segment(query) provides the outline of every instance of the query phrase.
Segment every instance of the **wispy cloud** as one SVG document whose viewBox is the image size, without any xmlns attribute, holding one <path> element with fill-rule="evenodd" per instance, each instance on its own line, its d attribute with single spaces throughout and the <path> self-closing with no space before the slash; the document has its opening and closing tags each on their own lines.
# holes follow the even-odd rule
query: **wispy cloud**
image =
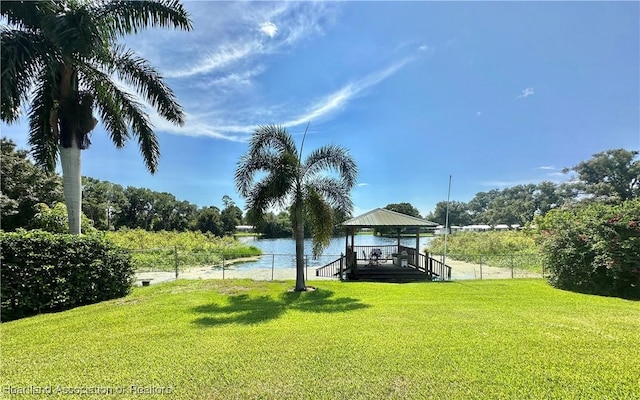
<svg viewBox="0 0 640 400">
<path fill-rule="evenodd" d="M 414 59 L 414 57 L 407 57 L 380 71 L 370 74 L 363 78 L 348 84 L 327 96 L 324 97 L 310 105 L 302 114 L 284 123 L 285 126 L 297 126 L 312 120 L 320 119 L 332 113 L 342 110 L 351 100 L 359 95 L 366 90 L 380 83 L 394 74 L 408 63 Z"/>
<path fill-rule="evenodd" d="M 330 8 L 320 3 L 314 2 L 305 2 L 301 3 L 287 2 L 275 4 L 266 2 L 254 4 L 242 3 L 234 4 L 235 8 L 225 10 L 229 15 L 228 19 L 219 21 L 220 38 L 216 38 L 212 43 L 211 38 L 203 38 L 199 44 L 203 48 L 210 48 L 205 55 L 197 55 L 194 60 L 188 58 L 184 59 L 181 65 L 169 69 L 165 75 L 169 78 L 183 78 L 214 73 L 218 73 L 222 70 L 241 63 L 252 62 L 258 57 L 281 51 L 286 47 L 294 45 L 305 37 L 322 32 L 321 22 Z M 211 22 L 203 16 L 194 15 L 195 22 L 210 27 Z"/>
<path fill-rule="evenodd" d="M 482 112 L 479 111 L 475 113 L 476 117 L 478 117 L 482 115 Z"/>
<path fill-rule="evenodd" d="M 363 187 L 371 185 L 368 183 L 361 182 L 363 183 L 358 183 L 357 186 L 359 187 Z"/>
<path fill-rule="evenodd" d="M 522 93 L 516 98 L 526 98 L 535 94 L 534 88 L 530 87 L 527 88 L 523 90 L 522 89 Z"/>
<path fill-rule="evenodd" d="M 537 167 L 537 169 L 544 170 L 554 170 L 557 168 L 553 165 L 548 165 L 550 166 L 543 166 Z"/>
</svg>

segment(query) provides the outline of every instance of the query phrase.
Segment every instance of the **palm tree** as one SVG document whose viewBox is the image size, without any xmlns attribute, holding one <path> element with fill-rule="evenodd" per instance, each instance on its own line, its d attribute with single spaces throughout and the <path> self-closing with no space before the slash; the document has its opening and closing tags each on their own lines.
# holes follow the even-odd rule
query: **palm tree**
<svg viewBox="0 0 640 400">
<path fill-rule="evenodd" d="M 62 167 L 65 201 L 67 205 L 70 233 L 80 234 L 81 195 L 80 151 L 90 146 L 89 135 L 98 122 L 92 113 L 97 110 L 105 128 L 116 147 L 122 148 L 131 136 L 136 137 L 146 166 L 151 173 L 156 172 L 159 156 L 159 144 L 143 105 L 137 98 L 119 87 L 114 80 L 115 76 L 132 87 L 166 120 L 180 125 L 184 123 L 184 113 L 174 94 L 150 63 L 116 42 L 119 37 L 136 32 L 144 28 L 157 26 L 191 30 L 191 22 L 187 12 L 177 0 L 137 1 L 46 0 L 18 2 L 2 1 L 1 14 L 9 24 L 1 27 L 1 119 L 9 124 L 18 121 L 21 107 L 29 103 L 29 142 L 35 162 L 49 171 L 54 171 L 59 153 Z"/>
<path fill-rule="evenodd" d="M 333 208 L 349 213 L 353 210 L 349 192 L 357 180 L 357 167 L 346 149 L 333 145 L 324 146 L 311 152 L 303 163 L 301 156 L 304 138 L 299 152 L 287 130 L 280 126 L 269 125 L 257 127 L 249 143 L 249 150 L 241 158 L 235 173 L 235 183 L 239 192 L 247 201 L 247 217 L 255 223 L 259 223 L 267 210 L 273 207 L 281 208 L 289 206 L 296 244 L 296 291 L 306 291 L 304 276 L 304 223 L 305 217 L 310 221 L 312 228 L 313 255 L 318 256 L 328 245 L 333 229 Z M 336 176 L 328 175 L 332 170 Z"/>
</svg>

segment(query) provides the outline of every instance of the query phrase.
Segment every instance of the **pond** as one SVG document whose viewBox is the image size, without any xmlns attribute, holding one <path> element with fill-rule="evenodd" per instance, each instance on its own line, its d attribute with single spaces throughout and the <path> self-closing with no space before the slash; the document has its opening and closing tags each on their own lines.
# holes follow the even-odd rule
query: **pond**
<svg viewBox="0 0 640 400">
<path fill-rule="evenodd" d="M 257 261 L 234 265 L 233 269 L 275 268 L 291 268 L 295 266 L 295 240 L 291 238 L 263 239 L 256 237 L 239 237 L 238 240 L 242 242 L 262 249 L 263 256 Z M 338 259 L 345 250 L 345 236 L 332 237 L 328 247 L 318 259 L 313 259 L 311 252 L 312 246 L 311 239 L 306 239 L 304 244 L 307 263 L 308 267 L 316 268 Z M 384 245 L 393 245 L 397 244 L 397 238 L 375 236 L 373 235 L 356 235 L 354 240 L 355 246 Z M 401 239 L 401 244 L 408 247 L 415 247 L 415 237 L 407 237 Z M 434 237 L 420 237 L 420 250 L 422 253 L 424 248 Z"/>
</svg>

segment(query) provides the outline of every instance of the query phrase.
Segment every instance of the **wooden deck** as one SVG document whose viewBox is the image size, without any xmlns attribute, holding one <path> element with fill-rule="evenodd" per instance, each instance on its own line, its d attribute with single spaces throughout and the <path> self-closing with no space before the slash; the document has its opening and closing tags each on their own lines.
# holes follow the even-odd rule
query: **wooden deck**
<svg viewBox="0 0 640 400">
<path fill-rule="evenodd" d="M 431 281 L 433 277 L 429 274 L 421 271 L 412 266 L 404 267 L 399 266 L 389 263 L 377 265 L 361 264 L 357 266 L 356 271 L 346 270 L 346 276 L 348 280 L 385 282 L 395 282 L 399 283 L 421 281 Z"/>
<path fill-rule="evenodd" d="M 420 253 L 416 254 L 415 250 L 404 248 L 400 250 L 414 250 L 409 255 L 408 265 L 402 266 L 394 264 L 391 259 L 384 259 L 385 262 L 377 263 L 362 259 L 355 258 L 356 268 L 352 268 L 348 266 L 347 258 L 343 256 L 332 262 L 322 267 L 316 269 L 316 276 L 331 277 L 346 280 L 393 282 L 404 282 L 446 280 L 451 280 L 451 267 L 443 264 L 439 261 Z M 417 257 L 418 262 L 417 266 L 412 263 Z"/>
</svg>

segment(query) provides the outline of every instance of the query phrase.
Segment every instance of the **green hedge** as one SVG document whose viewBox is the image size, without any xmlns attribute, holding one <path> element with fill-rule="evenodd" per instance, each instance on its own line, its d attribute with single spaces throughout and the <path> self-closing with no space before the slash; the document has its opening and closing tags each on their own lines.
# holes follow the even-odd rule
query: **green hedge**
<svg viewBox="0 0 640 400">
<path fill-rule="evenodd" d="M 45 312 L 58 311 L 115 298 L 122 297 L 129 293 L 134 279 L 134 274 L 129 253 L 113 244 L 100 235 L 79 235 L 57 234 L 37 230 L 6 233 L 0 231 L 0 243 L 2 250 L 0 256 L 2 280 L 0 284 L 1 296 L 1 320 L 6 321 Z"/>
<path fill-rule="evenodd" d="M 627 298 L 640 298 L 640 198 L 615 205 L 597 203 L 565 210 L 553 210 L 542 217 L 537 218 L 535 222 L 540 233 L 539 240 L 543 249 L 545 267 L 550 273 L 549 279 L 551 284 L 559 288 L 580 292 Z"/>
</svg>

